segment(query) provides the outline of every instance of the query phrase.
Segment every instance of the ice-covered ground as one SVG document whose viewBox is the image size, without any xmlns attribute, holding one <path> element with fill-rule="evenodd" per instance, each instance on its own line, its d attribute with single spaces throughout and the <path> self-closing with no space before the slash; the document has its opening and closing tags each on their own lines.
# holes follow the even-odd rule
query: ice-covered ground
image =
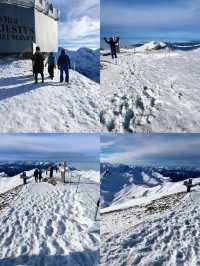
<svg viewBox="0 0 200 266">
<path fill-rule="evenodd" d="M 0 217 L 0 265 L 9 266 L 24 265 L 28 266 L 36 265 L 40 266 L 47 265 L 57 266 L 68 265 L 79 266 L 91 266 L 99 264 L 99 256 L 100 234 L 99 222 L 94 220 L 96 209 L 96 203 L 99 197 L 99 183 L 92 181 L 98 179 L 99 174 L 93 171 L 84 178 L 84 173 L 82 173 L 81 182 L 77 190 L 77 184 L 75 183 L 64 185 L 58 182 L 56 186 L 44 182 L 36 184 L 33 179 L 29 180 L 27 185 L 22 187 L 23 188 L 14 196 L 14 189 L 10 195 L 8 190 L 4 196 L 8 195 L 13 198 L 8 206 L 1 210 Z"/>
<path fill-rule="evenodd" d="M 200 49 L 189 51 L 170 51 L 168 48 L 156 51 L 152 49 L 153 42 L 143 48 L 129 49 L 122 49 L 118 59 L 111 59 L 110 55 L 105 56 L 101 55 L 101 113 L 100 117 L 101 119 L 102 131 L 123 132 L 199 132 L 200 128 L 200 108 L 199 104 L 200 94 L 200 70 L 199 65 Z"/>
<path fill-rule="evenodd" d="M 59 71 L 55 69 L 55 80 L 52 81 L 46 77 L 44 85 L 40 82 L 36 85 L 34 84 L 32 74 L 32 64 L 30 60 L 18 60 L 14 61 L 11 59 L 9 60 L 0 60 L 0 131 L 3 132 L 98 132 L 100 127 L 99 118 L 99 84 L 72 70 L 70 70 L 70 81 L 69 85 L 59 83 Z M 47 70 L 45 70 L 45 76 L 48 77 Z"/>
<path fill-rule="evenodd" d="M 130 266 L 134 265 L 145 266 L 175 266 L 173 265 L 193 266 L 200 265 L 200 249 L 199 244 L 200 218 L 199 219 L 200 211 L 199 203 L 200 197 L 200 190 L 199 185 L 193 188 L 191 194 L 186 194 L 186 189 L 183 185 L 183 181 L 178 182 L 166 182 L 166 186 L 163 184 L 161 188 L 157 187 L 148 189 L 148 193 L 144 194 L 140 193 L 142 196 L 128 201 L 118 205 L 112 205 L 109 207 L 101 210 L 102 214 L 101 225 L 101 266 L 112 265 L 120 266 L 125 265 Z M 199 177 L 192 182 L 198 184 L 200 179 Z M 141 186 L 141 190 L 144 192 L 146 188 Z"/>
</svg>

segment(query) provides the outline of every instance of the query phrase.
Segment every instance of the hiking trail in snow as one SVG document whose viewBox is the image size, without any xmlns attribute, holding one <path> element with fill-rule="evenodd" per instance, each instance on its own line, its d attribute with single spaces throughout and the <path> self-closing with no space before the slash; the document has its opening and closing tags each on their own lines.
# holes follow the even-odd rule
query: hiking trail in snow
<svg viewBox="0 0 200 266">
<path fill-rule="evenodd" d="M 76 266 L 97 265 L 99 262 L 99 253 L 100 233 L 99 222 L 94 222 L 94 217 L 96 209 L 96 205 L 99 195 L 99 184 L 93 181 L 88 182 L 85 178 L 79 186 L 78 192 L 76 194 L 77 184 L 59 184 L 55 186 L 47 183 L 42 183 L 36 184 L 32 181 L 27 185 L 23 187 L 11 204 L 3 210 L 0 215 L 0 224 L 1 228 L 0 237 L 0 265 L 28 265 L 50 265 L 54 266 L 61 265 L 72 265 Z"/>
<path fill-rule="evenodd" d="M 199 60 L 200 50 L 183 52 L 184 51 L 177 51 L 172 52 L 164 51 L 136 52 L 132 49 L 122 49 L 118 59 L 113 60 L 108 56 L 101 56 L 101 87 L 102 85 L 101 97 L 102 101 L 101 106 L 100 119 L 102 127 L 102 131 L 113 132 L 198 132 L 200 129 L 200 108 L 198 103 L 200 96 L 199 84 L 200 78 Z"/>
</svg>

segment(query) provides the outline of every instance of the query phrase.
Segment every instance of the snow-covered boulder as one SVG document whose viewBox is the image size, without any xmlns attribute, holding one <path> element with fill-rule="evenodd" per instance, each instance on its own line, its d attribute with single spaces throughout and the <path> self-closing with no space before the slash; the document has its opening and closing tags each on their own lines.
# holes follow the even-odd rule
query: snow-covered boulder
<svg viewBox="0 0 200 266">
<path fill-rule="evenodd" d="M 0 178 L 3 177 L 7 177 L 7 174 L 4 172 L 0 172 Z"/>
<path fill-rule="evenodd" d="M 163 49 L 167 47 L 167 44 L 163 42 L 159 42 L 154 41 L 147 43 L 138 48 L 138 50 L 144 51 L 148 51 L 157 50 Z"/>
</svg>

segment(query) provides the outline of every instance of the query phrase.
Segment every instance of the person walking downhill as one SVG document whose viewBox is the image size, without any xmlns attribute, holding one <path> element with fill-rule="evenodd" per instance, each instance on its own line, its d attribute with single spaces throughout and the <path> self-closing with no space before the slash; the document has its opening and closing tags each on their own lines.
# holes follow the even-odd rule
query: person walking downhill
<svg viewBox="0 0 200 266">
<path fill-rule="evenodd" d="M 64 81 L 64 77 L 63 76 L 65 72 L 65 82 L 68 83 L 69 83 L 69 69 L 71 68 L 69 56 L 66 54 L 64 48 L 63 50 L 62 48 L 61 53 L 58 59 L 57 66 L 58 64 L 58 68 L 60 71 L 60 82 L 62 83 Z"/>
<path fill-rule="evenodd" d="M 34 174 L 36 184 L 37 182 L 38 184 L 39 171 L 38 169 L 35 169 Z"/>
<path fill-rule="evenodd" d="M 119 43 L 120 38 L 119 37 L 113 38 L 115 37 L 110 37 L 112 38 L 107 39 L 109 38 L 104 38 L 105 41 L 110 47 L 112 59 L 117 58 L 117 46 L 116 48 L 118 41 Z"/>
<path fill-rule="evenodd" d="M 56 66 L 55 61 L 55 57 L 53 53 L 54 52 L 51 52 L 48 57 L 47 64 L 46 62 L 45 66 L 48 65 L 48 70 L 49 76 L 53 81 L 54 75 L 54 69 Z"/>
<path fill-rule="evenodd" d="M 44 57 L 40 51 L 40 47 L 36 47 L 36 51 L 34 55 L 32 56 L 33 66 L 33 71 L 35 79 L 35 83 L 39 82 L 38 81 L 38 74 L 40 74 L 42 78 L 42 84 L 44 81 L 44 62 L 45 58 Z"/>
</svg>

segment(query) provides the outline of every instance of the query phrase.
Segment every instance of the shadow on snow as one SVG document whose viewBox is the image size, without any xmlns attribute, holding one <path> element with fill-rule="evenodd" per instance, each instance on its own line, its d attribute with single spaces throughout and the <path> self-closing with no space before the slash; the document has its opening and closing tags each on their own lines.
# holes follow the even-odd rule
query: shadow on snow
<svg viewBox="0 0 200 266">
<path fill-rule="evenodd" d="M 54 82 L 47 82 L 41 83 L 41 80 L 39 79 L 37 84 L 34 83 L 34 81 L 33 76 L 29 75 L 25 75 L 27 76 L 20 76 L 16 77 L 4 78 L 0 80 L 0 100 L 2 100 L 16 96 L 22 94 L 29 92 L 33 90 L 38 89 L 45 86 L 62 86 L 66 83 Z M 14 86 L 16 87 L 9 88 L 5 88 L 8 86 Z M 23 84 L 23 83 L 28 82 L 30 82 L 31 80 L 32 82 L 27 84 Z"/>
<path fill-rule="evenodd" d="M 68 266 L 93 266 L 99 264 L 100 260 L 100 256 L 99 251 L 83 250 L 85 251 L 79 252 L 72 252 L 67 255 L 48 255 L 48 248 L 47 251 L 44 247 L 44 250 L 38 255 L 22 255 L 18 257 L 14 258 L 12 257 L 10 258 L 0 259 L 0 266 L 19 266 L 17 265 L 36 266 Z"/>
</svg>

